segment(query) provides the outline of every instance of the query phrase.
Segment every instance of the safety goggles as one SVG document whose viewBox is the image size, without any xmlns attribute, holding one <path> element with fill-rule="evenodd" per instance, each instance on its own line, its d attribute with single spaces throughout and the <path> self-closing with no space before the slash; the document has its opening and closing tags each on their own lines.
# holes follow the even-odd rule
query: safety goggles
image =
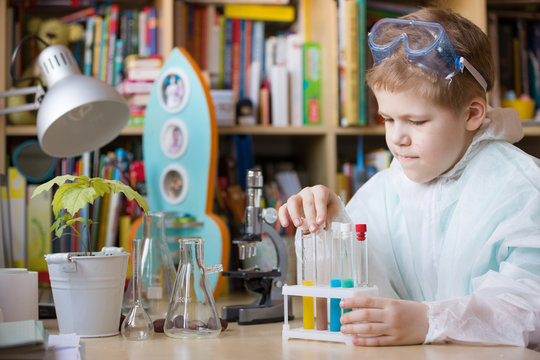
<svg viewBox="0 0 540 360">
<path fill-rule="evenodd" d="M 386 18 L 378 21 L 372 28 L 369 34 L 369 43 L 373 56 L 375 64 L 389 57 L 400 48 L 402 41 L 404 45 L 408 61 L 429 71 L 444 79 L 450 79 L 465 68 L 469 71 L 482 87 L 486 91 L 487 83 L 480 73 L 463 57 L 456 55 L 451 42 L 442 26 L 437 23 L 400 19 L 392 19 Z"/>
</svg>

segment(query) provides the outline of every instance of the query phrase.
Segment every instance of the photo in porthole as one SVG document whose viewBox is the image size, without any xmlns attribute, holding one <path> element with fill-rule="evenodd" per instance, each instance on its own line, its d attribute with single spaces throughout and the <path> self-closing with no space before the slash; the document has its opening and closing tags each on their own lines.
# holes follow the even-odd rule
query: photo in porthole
<svg viewBox="0 0 540 360">
<path fill-rule="evenodd" d="M 160 184 L 161 192 L 166 201 L 172 204 L 179 204 L 185 199 L 189 186 L 187 173 L 183 167 L 179 164 L 171 164 L 165 168 L 161 175 Z"/>
<path fill-rule="evenodd" d="M 185 124 L 181 119 L 174 118 L 165 122 L 162 128 L 160 136 L 160 144 L 163 152 L 168 158 L 174 159 L 183 155 L 187 148 L 189 136 L 187 128 Z"/>
<path fill-rule="evenodd" d="M 159 99 L 162 106 L 165 110 L 171 113 L 176 113 L 182 110 L 188 101 L 189 95 L 189 83 L 186 74 L 179 68 L 171 68 L 163 74 L 161 78 Z"/>
</svg>

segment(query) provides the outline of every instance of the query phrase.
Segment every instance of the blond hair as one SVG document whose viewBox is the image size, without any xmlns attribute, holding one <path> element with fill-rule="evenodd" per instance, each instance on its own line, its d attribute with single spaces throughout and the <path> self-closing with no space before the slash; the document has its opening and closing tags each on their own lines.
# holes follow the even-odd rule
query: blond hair
<svg viewBox="0 0 540 360">
<path fill-rule="evenodd" d="M 486 99 L 486 93 L 475 78 L 466 69 L 461 73 L 457 74 L 449 80 L 440 78 L 436 75 L 413 64 L 407 60 L 404 47 L 369 70 L 366 76 L 368 86 L 373 90 L 382 89 L 392 92 L 411 90 L 437 104 L 455 112 L 461 111 L 471 99 L 478 96 Z M 457 55 L 465 58 L 479 71 L 487 83 L 487 92 L 493 87 L 494 68 L 489 39 L 480 28 L 462 16 L 448 9 L 436 8 L 424 8 L 415 12 L 402 17 L 404 19 L 438 23 L 443 26 L 452 44 Z"/>
</svg>

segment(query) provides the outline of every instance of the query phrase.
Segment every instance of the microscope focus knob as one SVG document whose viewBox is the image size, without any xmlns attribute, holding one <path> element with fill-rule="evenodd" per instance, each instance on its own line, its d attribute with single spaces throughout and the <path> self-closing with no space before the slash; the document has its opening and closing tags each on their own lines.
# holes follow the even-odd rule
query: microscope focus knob
<svg viewBox="0 0 540 360">
<path fill-rule="evenodd" d="M 277 213 L 276 209 L 272 208 L 264 208 L 262 211 L 262 216 L 263 220 L 269 224 L 273 224 L 276 222 L 277 218 Z"/>
</svg>

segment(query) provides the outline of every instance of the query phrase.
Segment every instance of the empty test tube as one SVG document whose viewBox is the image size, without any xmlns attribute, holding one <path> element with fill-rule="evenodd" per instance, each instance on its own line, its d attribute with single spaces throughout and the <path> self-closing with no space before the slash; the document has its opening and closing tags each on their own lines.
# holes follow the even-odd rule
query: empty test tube
<svg viewBox="0 0 540 360">
<path fill-rule="evenodd" d="M 368 253 L 367 242 L 365 234 L 367 230 L 366 224 L 355 224 L 356 235 L 356 239 L 354 241 L 354 256 L 355 264 L 354 268 L 355 274 L 355 287 L 368 286 Z"/>
<path fill-rule="evenodd" d="M 315 236 L 316 252 L 316 287 L 326 287 L 330 286 L 330 254 L 331 242 L 326 239 L 324 231 L 319 231 L 313 235 Z M 317 330 L 328 330 L 328 299 L 325 297 L 320 297 L 315 299 L 315 308 L 316 312 L 315 319 L 315 325 Z"/>
<path fill-rule="evenodd" d="M 316 279 L 316 270 L 315 266 L 316 256 L 316 249 L 315 234 L 310 233 L 308 229 L 302 229 L 302 286 L 313 286 Z M 314 297 L 304 296 L 302 297 L 303 313 L 303 325 L 304 329 L 314 329 Z"/>
<path fill-rule="evenodd" d="M 341 269 L 342 262 L 341 255 L 341 241 L 340 222 L 332 222 L 331 229 L 332 237 L 330 241 L 331 245 L 331 287 L 336 288 L 341 287 L 341 280 L 342 276 Z M 341 326 L 340 319 L 341 317 L 340 298 L 330 298 L 330 331 L 340 331 Z"/>
<path fill-rule="evenodd" d="M 342 268 L 342 288 L 350 288 L 354 287 L 354 283 L 353 264 L 353 242 L 352 223 L 342 223 L 340 227 L 341 236 Z M 351 311 L 351 309 L 344 309 L 343 312 L 345 313 Z"/>
</svg>

